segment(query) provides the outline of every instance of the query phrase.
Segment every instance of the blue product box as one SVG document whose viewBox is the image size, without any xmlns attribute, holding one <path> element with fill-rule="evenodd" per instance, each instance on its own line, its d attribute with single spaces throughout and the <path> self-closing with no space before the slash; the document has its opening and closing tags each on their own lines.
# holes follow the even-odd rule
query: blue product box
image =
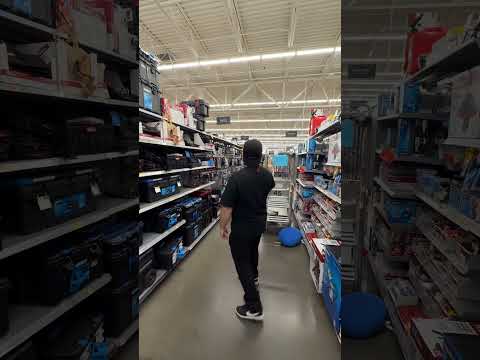
<svg viewBox="0 0 480 360">
<path fill-rule="evenodd" d="M 403 107 L 403 113 L 414 113 L 419 112 L 420 92 L 420 86 L 417 84 L 405 84 L 404 88 Z"/>
<path fill-rule="evenodd" d="M 307 170 L 313 170 L 314 156 L 312 155 L 307 155 L 306 158 L 306 163 L 305 165 Z"/>
<path fill-rule="evenodd" d="M 316 148 L 316 140 L 314 139 L 310 139 L 308 142 L 308 147 L 307 151 L 310 152 L 315 152 Z"/>
<path fill-rule="evenodd" d="M 414 224 L 416 220 L 416 201 L 412 200 L 398 199 L 391 198 L 387 196 L 385 199 L 384 205 L 387 216 L 390 223 L 409 224 Z"/>
<path fill-rule="evenodd" d="M 406 119 L 399 119 L 398 137 L 397 150 L 397 155 L 409 155 L 411 152 L 412 144 L 413 126 L 413 122 Z"/>
</svg>

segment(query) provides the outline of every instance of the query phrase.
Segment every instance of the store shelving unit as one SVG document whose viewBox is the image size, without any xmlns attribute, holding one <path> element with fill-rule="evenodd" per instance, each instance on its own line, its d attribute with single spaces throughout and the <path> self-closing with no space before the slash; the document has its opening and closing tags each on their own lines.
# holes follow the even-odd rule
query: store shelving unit
<svg viewBox="0 0 480 360">
<path fill-rule="evenodd" d="M 185 255 L 185 259 L 183 259 L 179 262 L 170 270 L 157 270 L 156 281 L 140 295 L 139 300 L 142 304 L 164 280 L 186 259 L 194 248 L 209 232 L 217 223 L 220 219 L 218 218 L 213 220 L 211 224 L 204 229 L 202 233 L 198 236 L 197 240 L 190 246 L 186 248 L 188 253 Z"/>
<path fill-rule="evenodd" d="M 341 343 L 341 332 L 339 314 L 335 308 L 338 300 L 336 296 L 341 296 L 341 291 L 337 287 L 337 283 L 334 279 L 336 269 L 340 268 L 341 257 L 335 255 L 341 244 L 342 233 L 339 229 L 341 218 L 341 210 L 342 198 L 318 185 L 313 180 L 307 180 L 297 177 L 295 184 L 296 190 L 294 194 L 292 207 L 294 211 L 294 217 L 303 236 L 303 241 L 310 259 L 309 269 L 315 289 L 322 296 L 326 309 L 330 316 L 336 336 Z M 321 144 L 331 136 L 339 133 L 342 127 L 340 118 L 336 119 L 319 128 L 316 134 L 310 137 L 309 141 L 314 140 Z M 306 179 L 312 179 L 312 174 L 326 175 L 324 171 L 319 169 L 304 170 L 304 174 L 311 174 Z M 306 234 L 303 228 L 305 223 L 310 223 L 316 230 L 315 234 Z M 327 167 L 341 169 L 341 163 L 326 163 L 320 164 L 322 168 Z M 302 193 L 303 189 L 313 191 L 313 197 L 305 198 Z M 315 155 L 319 153 L 306 151 L 296 155 L 300 157 L 306 155 Z M 327 255 L 330 260 L 326 261 Z M 305 207 L 307 201 L 309 205 Z"/>
<path fill-rule="evenodd" d="M 370 200 L 370 232 L 373 236 L 368 239 L 369 254 L 368 259 L 379 291 L 383 298 L 402 352 L 406 360 L 424 360 L 412 336 L 405 331 L 399 316 L 398 306 L 390 295 L 387 287 L 391 280 L 385 279 L 390 267 L 407 271 L 410 282 L 419 299 L 418 308 L 426 313 L 431 311 L 430 318 L 447 318 L 457 321 L 478 321 L 480 317 L 480 284 L 476 275 L 480 269 L 476 254 L 460 255 L 461 251 L 453 251 L 456 242 L 440 231 L 442 224 L 447 224 L 454 232 L 455 226 L 467 232 L 471 236 L 480 237 L 480 224 L 446 203 L 439 201 L 420 190 L 423 185 L 418 180 L 417 170 L 417 184 L 388 184 L 379 177 L 374 178 L 373 185 L 379 190 L 380 198 L 387 194 L 395 200 L 400 199 L 416 203 L 416 223 L 410 224 L 390 223 L 385 211 L 373 195 Z M 478 39 L 471 39 L 454 49 L 447 52 L 442 58 L 433 61 L 418 72 L 405 80 L 404 85 L 425 84 L 431 89 L 445 80 L 480 65 L 480 43 Z M 392 127 L 400 119 L 415 121 L 428 124 L 430 137 L 430 127 L 445 127 L 446 122 L 451 121 L 449 113 L 400 113 L 375 118 L 379 133 L 385 126 Z M 387 250 L 389 241 L 376 232 L 377 221 L 385 225 L 392 234 L 414 234 L 410 252 L 402 258 L 403 265 L 395 264 L 399 257 L 389 256 Z M 394 167 L 402 162 L 418 169 L 438 169 L 444 165 L 442 161 L 432 157 L 431 150 L 429 155 L 419 154 L 395 157 L 389 167 Z M 480 148 L 480 139 L 462 139 L 449 136 L 438 146 L 447 145 L 462 148 Z M 415 269 L 421 269 L 424 277 L 420 280 Z M 435 288 L 435 296 L 425 290 Z M 381 152 L 375 143 L 377 159 Z M 381 140 L 383 135 L 377 135 L 377 140 Z M 425 283 L 432 284 L 428 288 Z M 404 177 L 405 173 L 399 172 Z"/>
<path fill-rule="evenodd" d="M 138 177 L 144 177 L 157 176 L 164 175 L 175 174 L 192 171 L 199 170 L 213 169 L 216 167 L 208 166 L 203 166 L 199 167 L 191 168 L 187 168 L 168 170 L 153 171 L 145 172 L 141 172 Z"/>
<path fill-rule="evenodd" d="M 9 313 L 11 318 L 10 329 L 8 333 L 0 338 L 0 358 L 6 355 L 11 351 L 57 319 L 68 311 L 72 309 L 84 300 L 102 288 L 109 283 L 111 279 L 110 275 L 106 274 L 100 278 L 92 282 L 75 294 L 65 299 L 55 306 L 50 307 L 44 306 L 30 306 L 26 305 L 18 306 L 10 306 Z"/>
<path fill-rule="evenodd" d="M 155 202 L 149 203 L 141 203 L 139 212 L 140 214 L 150 210 L 161 206 L 167 204 L 171 202 L 179 199 L 187 195 L 194 193 L 199 190 L 203 189 L 207 187 L 215 184 L 215 182 L 210 182 L 199 186 L 195 188 L 185 188 L 176 194 Z"/>
<path fill-rule="evenodd" d="M 166 231 L 162 233 L 144 233 L 143 238 L 143 242 L 139 249 L 139 255 L 141 255 L 154 246 L 160 242 L 175 231 L 183 226 L 186 222 L 185 220 L 182 220 Z"/>
<path fill-rule="evenodd" d="M 105 274 L 85 285 L 83 289 L 64 299 L 55 306 L 11 305 L 9 309 L 10 329 L 5 336 L 0 336 L 0 358 L 4 358 L 11 351 L 29 339 L 106 286 L 111 280 L 110 274 Z M 103 220 L 111 216 L 137 207 L 139 203 L 138 199 L 125 199 L 102 196 L 99 200 L 95 211 L 66 222 L 29 235 L 5 234 L 1 241 L 0 262 L 46 243 Z M 3 99 L 23 98 L 34 101 L 36 108 L 67 105 L 73 108 L 89 108 L 93 117 L 98 112 L 113 110 L 133 115 L 138 107 L 138 101 L 128 101 L 92 96 L 77 96 L 68 94 L 59 76 L 50 90 L 15 84 L 2 75 L 0 79 L 0 93 Z M 86 164 L 96 164 L 113 159 L 139 156 L 139 150 L 122 152 L 116 151 L 86 155 L 81 155 L 71 158 L 55 157 L 31 160 L 0 161 L 0 176 L 18 176 L 35 171 L 69 168 Z M 16 34 L 23 42 L 51 42 L 68 37 L 56 29 L 4 10 L 0 10 L 0 26 L 5 33 Z M 95 53 L 99 62 L 113 64 L 118 69 L 128 70 L 138 68 L 137 60 L 109 50 L 96 48 L 80 42 L 80 47 L 91 53 Z M 130 328 L 127 338 L 138 329 L 138 320 Z M 5 109 L 9 106 L 9 100 L 2 104 Z"/>
</svg>

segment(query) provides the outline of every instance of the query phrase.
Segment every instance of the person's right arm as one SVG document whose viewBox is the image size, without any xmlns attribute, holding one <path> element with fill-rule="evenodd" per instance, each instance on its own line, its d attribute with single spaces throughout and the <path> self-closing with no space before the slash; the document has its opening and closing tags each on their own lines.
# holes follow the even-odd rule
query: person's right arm
<svg viewBox="0 0 480 360">
<path fill-rule="evenodd" d="M 232 175 L 229 179 L 221 200 L 220 221 L 220 230 L 221 238 L 225 240 L 229 239 L 230 229 L 230 225 L 232 218 L 233 208 L 235 207 L 238 197 L 238 191 L 235 179 Z"/>
</svg>

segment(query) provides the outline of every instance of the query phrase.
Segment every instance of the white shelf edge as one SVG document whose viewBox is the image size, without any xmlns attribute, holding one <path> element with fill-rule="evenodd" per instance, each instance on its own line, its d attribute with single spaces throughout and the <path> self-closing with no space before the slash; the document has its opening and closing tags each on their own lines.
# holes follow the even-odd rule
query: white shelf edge
<svg viewBox="0 0 480 360">
<path fill-rule="evenodd" d="M 142 236 L 144 236 L 144 241 L 142 245 L 140 246 L 139 251 L 139 255 L 141 255 L 151 248 L 157 244 L 162 240 L 174 232 L 181 227 L 186 223 L 186 220 L 181 220 L 181 221 L 171 228 L 164 232 L 159 234 L 153 233 L 146 233 Z M 153 238 L 149 240 L 145 240 L 145 237 L 151 237 Z"/>
<path fill-rule="evenodd" d="M 302 187 L 307 188 L 312 188 L 312 189 L 316 186 L 313 184 L 305 184 L 304 182 L 297 178 L 296 180 L 298 184 L 300 184 Z"/>
<path fill-rule="evenodd" d="M 470 232 L 480 238 L 480 224 L 462 214 L 453 208 L 439 203 L 425 194 L 421 192 L 416 192 L 416 196 L 425 203 L 445 217 L 465 230 Z"/>
<path fill-rule="evenodd" d="M 139 297 L 139 302 L 140 304 L 144 302 L 145 300 L 158 286 L 173 270 L 169 271 L 165 270 L 157 270 L 155 282 L 148 288 L 144 290 L 144 291 Z"/>
<path fill-rule="evenodd" d="M 219 217 L 215 219 L 202 231 L 202 232 L 198 237 L 189 247 L 185 247 L 188 251 L 192 251 L 195 247 L 212 228 L 217 224 L 220 219 Z"/>
<path fill-rule="evenodd" d="M 169 147 L 185 149 L 200 151 L 214 151 L 213 149 L 209 149 L 197 147 L 195 147 L 183 145 L 170 144 L 158 139 L 151 137 L 143 136 L 140 134 L 139 138 L 139 142 L 145 144 L 155 145 Z"/>
<path fill-rule="evenodd" d="M 155 282 L 140 295 L 139 300 L 140 303 L 143 303 L 148 296 L 158 287 L 169 274 L 175 270 L 176 264 L 173 269 L 168 271 L 166 270 L 157 270 L 157 276 Z M 219 218 L 217 218 L 204 230 L 195 242 L 190 246 L 192 248 L 208 233 L 219 220 Z M 190 248 L 185 248 L 188 250 Z M 185 257 L 182 261 L 186 259 Z M 192 250 L 190 249 L 189 252 Z"/>
<path fill-rule="evenodd" d="M 212 185 L 215 184 L 215 180 L 206 184 L 204 184 L 198 187 L 187 190 L 184 190 L 179 193 L 176 194 L 163 199 L 156 202 L 150 203 L 141 203 L 139 212 L 140 214 L 168 203 L 178 199 L 202 189 Z"/>
<path fill-rule="evenodd" d="M 130 339 L 132 337 L 139 331 L 139 320 L 137 319 L 130 325 L 125 329 L 121 335 L 115 338 L 107 338 L 108 341 L 113 344 L 116 349 L 120 348 L 124 346 Z"/>
<path fill-rule="evenodd" d="M 188 130 L 199 133 L 217 140 L 227 144 L 230 145 L 237 147 L 237 150 L 241 148 L 239 145 L 222 138 L 213 135 L 205 131 L 203 131 L 189 127 L 183 124 L 175 123 L 177 122 L 172 121 L 172 124 L 176 125 Z M 140 112 L 145 114 L 156 118 L 163 121 L 168 121 L 168 119 L 158 114 L 142 108 L 139 109 Z"/>
<path fill-rule="evenodd" d="M 0 162 L 0 173 L 8 173 L 27 170 L 69 165 L 97 161 L 108 160 L 123 157 L 134 156 L 139 154 L 139 150 L 132 150 L 134 151 L 122 152 L 111 152 L 98 154 L 80 155 L 74 158 L 66 158 L 58 157 L 41 159 Z"/>
<path fill-rule="evenodd" d="M 97 103 L 101 104 L 118 106 L 130 108 L 138 108 L 138 102 L 130 101 L 119 100 L 107 98 L 93 97 L 85 97 L 66 94 L 60 91 L 48 90 L 43 90 L 32 88 L 22 85 L 15 84 L 2 82 L 0 80 L 0 91 L 2 91 L 32 95 L 51 97 L 61 99 L 78 101 L 92 103 Z"/>
<path fill-rule="evenodd" d="M 317 185 L 315 185 L 315 189 L 316 189 L 323 194 L 332 200 L 338 203 L 339 204 L 341 204 L 341 198 L 327 190 L 323 189 Z"/>
<path fill-rule="evenodd" d="M 0 10 L 0 18 L 5 19 L 29 28 L 36 30 L 41 31 L 52 36 L 58 34 L 56 29 L 40 23 L 21 16 L 16 15 L 10 12 L 4 10 Z"/>
<path fill-rule="evenodd" d="M 412 192 L 406 191 L 405 192 L 399 191 L 394 190 L 388 186 L 385 182 L 378 177 L 375 177 L 374 180 L 387 194 L 394 198 L 407 199 L 415 199 L 415 194 L 412 186 Z"/>
<path fill-rule="evenodd" d="M 171 170 L 166 171 L 162 170 L 163 171 L 157 171 L 141 172 L 139 173 L 139 177 L 147 177 L 161 175 L 165 175 L 191 171 L 209 169 L 213 169 L 216 167 L 214 166 L 202 166 L 200 167 L 190 168 L 186 168 Z"/>
<path fill-rule="evenodd" d="M 0 260 L 47 242 L 54 239 L 80 229 L 106 218 L 114 214 L 127 209 L 136 205 L 138 205 L 138 199 L 130 199 L 104 198 L 105 206 L 112 202 L 112 206 L 101 208 L 100 209 L 71 220 L 59 225 L 45 229 L 36 233 L 25 235 L 6 235 L 3 240 L 5 247 L 0 252 Z M 5 239 L 14 244 L 9 246 L 5 246 Z"/>
<path fill-rule="evenodd" d="M 23 312 L 21 321 L 14 316 L 11 316 L 10 330 L 7 334 L 0 338 L 0 357 L 2 357 L 53 322 L 65 313 L 76 306 L 110 282 L 111 278 L 110 274 L 105 274 L 101 277 L 93 281 L 78 292 L 62 301 L 58 304 L 50 307 L 44 306 L 18 306 L 17 312 L 12 305 L 13 313 Z M 27 309 L 32 309 L 35 313 L 32 319 L 25 319 Z M 17 326 L 22 327 L 17 329 Z"/>
</svg>

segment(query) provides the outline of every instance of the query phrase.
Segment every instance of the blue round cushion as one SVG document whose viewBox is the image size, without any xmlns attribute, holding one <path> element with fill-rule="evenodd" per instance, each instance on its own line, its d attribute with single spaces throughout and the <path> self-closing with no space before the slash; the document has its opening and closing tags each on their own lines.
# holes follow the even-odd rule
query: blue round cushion
<svg viewBox="0 0 480 360">
<path fill-rule="evenodd" d="M 300 244 L 302 237 L 302 233 L 297 229 L 292 227 L 288 227 L 283 229 L 278 233 L 278 237 L 282 245 L 288 247 L 294 247 Z"/>
<path fill-rule="evenodd" d="M 386 316 L 386 309 L 383 300 L 376 296 L 368 293 L 352 293 L 342 297 L 341 318 L 342 334 L 348 337 L 353 338 L 364 339 L 372 336 L 383 330 Z"/>
</svg>

